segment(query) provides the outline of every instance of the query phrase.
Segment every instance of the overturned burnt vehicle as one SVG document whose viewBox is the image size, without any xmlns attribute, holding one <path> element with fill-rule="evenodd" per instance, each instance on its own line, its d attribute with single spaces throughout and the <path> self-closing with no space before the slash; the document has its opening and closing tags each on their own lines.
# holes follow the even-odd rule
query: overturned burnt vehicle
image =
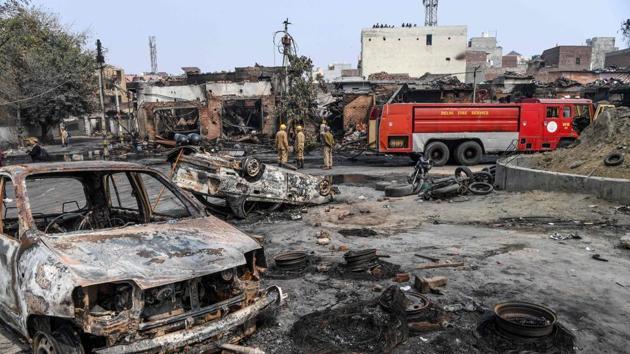
<svg viewBox="0 0 630 354">
<path fill-rule="evenodd" d="M 221 205 L 213 202 L 217 199 L 222 200 L 232 213 L 239 218 L 245 218 L 253 210 L 257 208 L 266 208 L 272 210 L 284 204 L 291 205 L 312 205 L 323 204 L 330 201 L 339 191 L 332 183 L 330 178 L 313 176 L 288 169 L 264 164 L 255 157 L 235 157 L 225 154 L 207 152 L 198 147 L 186 146 L 169 153 L 168 159 L 173 165 L 173 182 L 182 188 L 190 192 L 211 209 Z"/>
<path fill-rule="evenodd" d="M 0 169 L 0 248 L 0 314 L 2 320 L 27 338 L 36 353 L 85 353 L 172 352 L 183 348 L 195 352 L 219 350 L 220 346 L 237 341 L 255 332 L 257 315 L 280 306 L 283 295 L 279 287 L 260 289 L 260 272 L 266 267 L 263 249 L 256 241 L 215 217 L 207 216 L 203 206 L 154 170 L 136 164 L 96 161 L 92 162 L 56 163 L 8 166 Z"/>
</svg>

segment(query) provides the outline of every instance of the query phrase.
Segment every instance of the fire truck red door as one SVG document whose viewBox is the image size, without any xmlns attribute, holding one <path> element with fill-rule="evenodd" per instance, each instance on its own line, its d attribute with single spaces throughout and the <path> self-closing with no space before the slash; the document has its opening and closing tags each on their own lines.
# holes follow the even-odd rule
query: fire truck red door
<svg viewBox="0 0 630 354">
<path fill-rule="evenodd" d="M 543 137 L 542 141 L 541 150 L 549 150 L 555 148 L 554 141 L 560 129 L 562 123 L 560 118 L 562 113 L 561 110 L 561 106 L 550 105 L 546 107 L 546 113 L 545 118 L 543 124 Z"/>
</svg>

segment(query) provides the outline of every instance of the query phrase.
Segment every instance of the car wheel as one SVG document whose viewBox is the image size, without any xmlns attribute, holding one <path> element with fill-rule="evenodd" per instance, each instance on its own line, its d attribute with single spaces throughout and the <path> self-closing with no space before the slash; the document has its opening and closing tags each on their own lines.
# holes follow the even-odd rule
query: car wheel
<svg viewBox="0 0 630 354">
<path fill-rule="evenodd" d="M 429 157 L 433 163 L 434 166 L 444 166 L 448 161 L 450 157 L 450 152 L 448 146 L 442 142 L 437 141 L 429 144 L 425 149 L 425 155 Z"/>
<path fill-rule="evenodd" d="M 264 171 L 264 164 L 256 158 L 252 157 L 248 157 L 241 161 L 241 166 L 243 177 L 250 181 L 255 181 L 259 179 L 262 175 Z"/>
<path fill-rule="evenodd" d="M 456 159 L 459 164 L 468 166 L 472 165 L 476 165 L 480 163 L 483 155 L 483 150 L 481 146 L 477 142 L 473 141 L 467 141 L 460 144 L 457 148 L 455 154 Z"/>
<path fill-rule="evenodd" d="M 54 330 L 52 334 L 47 330 L 38 329 L 33 337 L 32 349 L 34 354 L 84 354 L 85 352 L 77 332 L 68 326 L 62 326 L 61 328 Z"/>
<path fill-rule="evenodd" d="M 385 188 L 385 196 L 388 197 L 404 197 L 413 194 L 413 186 L 408 184 L 402 184 L 400 185 L 392 185 Z"/>
</svg>

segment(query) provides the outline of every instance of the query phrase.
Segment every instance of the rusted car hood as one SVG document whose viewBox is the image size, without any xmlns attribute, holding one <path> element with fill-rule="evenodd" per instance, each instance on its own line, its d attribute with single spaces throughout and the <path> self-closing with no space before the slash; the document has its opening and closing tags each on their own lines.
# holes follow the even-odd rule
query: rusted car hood
<svg viewBox="0 0 630 354">
<path fill-rule="evenodd" d="M 114 281 L 132 280 L 144 289 L 176 282 L 213 273 L 238 266 L 246 263 L 244 254 L 260 247 L 256 241 L 224 222 L 214 218 L 201 218 L 158 224 L 139 225 L 118 229 L 42 237 L 43 241 L 78 278 L 78 285 L 83 286 Z"/>
</svg>

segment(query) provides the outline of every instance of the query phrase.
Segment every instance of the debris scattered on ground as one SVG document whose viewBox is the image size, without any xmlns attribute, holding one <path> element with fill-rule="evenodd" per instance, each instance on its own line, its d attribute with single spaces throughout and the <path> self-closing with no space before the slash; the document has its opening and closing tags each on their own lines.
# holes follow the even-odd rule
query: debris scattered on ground
<svg viewBox="0 0 630 354">
<path fill-rule="evenodd" d="M 431 292 L 447 285 L 448 279 L 443 276 L 438 276 L 429 278 L 416 276 L 414 281 L 414 285 L 415 289 L 424 294 Z"/>
<path fill-rule="evenodd" d="M 556 232 L 554 232 L 554 233 L 550 235 L 550 238 L 554 240 L 560 241 L 574 239 L 581 239 L 583 238 L 576 233 L 578 232 L 572 233 L 568 233 L 564 234 Z"/>
<path fill-rule="evenodd" d="M 630 234 L 628 235 L 624 235 L 626 236 L 621 237 L 620 242 L 622 247 L 628 249 L 630 249 Z"/>
<path fill-rule="evenodd" d="M 293 326 L 290 333 L 292 339 L 303 352 L 318 353 L 385 353 L 390 352 L 399 344 L 407 340 L 408 332 L 405 307 L 406 297 L 396 286 L 386 289 L 384 293 L 388 293 L 387 306 L 380 306 L 378 300 L 358 303 L 336 309 L 320 311 L 309 314 L 299 319 Z"/>
<path fill-rule="evenodd" d="M 593 259 L 604 262 L 608 262 L 608 259 L 603 258 L 600 254 L 593 254 L 592 257 Z"/>
<path fill-rule="evenodd" d="M 591 176 L 630 179 L 630 162 L 622 157 L 630 148 L 630 107 L 618 107 L 604 112 L 600 117 L 584 130 L 579 139 L 579 144 L 571 148 L 558 150 L 537 155 L 531 158 L 530 167 L 538 169 Z M 609 159 L 608 163 L 603 162 Z"/>
<path fill-rule="evenodd" d="M 377 232 L 371 229 L 367 228 L 359 228 L 355 229 L 346 229 L 340 230 L 337 232 L 344 236 L 367 237 L 371 237 L 376 236 L 379 234 Z"/>
<path fill-rule="evenodd" d="M 466 265 L 462 262 L 455 262 L 448 260 L 441 262 L 435 262 L 420 264 L 416 266 L 416 269 L 422 270 L 423 269 L 447 268 L 450 267 L 462 267 Z"/>
</svg>

